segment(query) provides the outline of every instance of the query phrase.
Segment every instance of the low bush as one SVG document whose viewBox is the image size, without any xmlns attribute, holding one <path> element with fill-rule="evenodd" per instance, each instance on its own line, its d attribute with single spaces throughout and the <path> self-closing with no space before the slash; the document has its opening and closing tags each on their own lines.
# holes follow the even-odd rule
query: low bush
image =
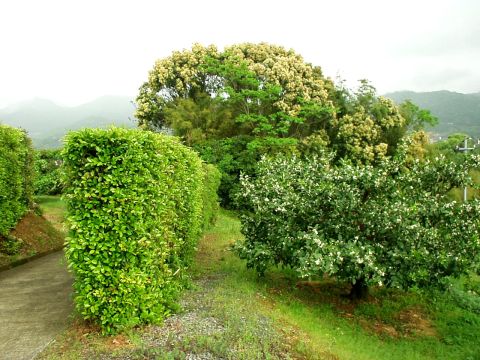
<svg viewBox="0 0 480 360">
<path fill-rule="evenodd" d="M 7 235 L 9 231 L 13 228 L 28 208 L 32 206 L 33 202 L 33 179 L 34 175 L 33 166 L 33 150 L 31 145 L 31 141 L 27 135 L 23 130 L 4 125 L 0 125 L 0 225 L 0 235 Z"/>
<path fill-rule="evenodd" d="M 0 253 L 4 253 L 4 254 L 12 256 L 18 254 L 23 245 L 23 241 L 11 235 L 9 235 L 4 237 L 0 235 Z"/>
<path fill-rule="evenodd" d="M 202 163 L 195 152 L 179 143 L 176 138 L 145 131 L 113 128 L 108 130 L 88 129 L 68 134 L 63 152 L 66 185 L 65 196 L 68 206 L 68 219 L 71 229 L 66 246 L 67 260 L 75 275 L 76 308 L 85 319 L 90 319 L 101 325 L 105 333 L 112 333 L 139 324 L 160 321 L 176 307 L 175 296 L 182 286 L 186 271 L 192 259 L 197 241 L 203 227 L 202 208 L 212 216 L 213 203 L 203 207 L 202 202 L 204 183 L 208 184 L 209 192 L 213 191 L 215 179 L 206 179 L 202 170 Z M 213 168 L 208 168 L 210 173 L 214 173 Z"/>
</svg>

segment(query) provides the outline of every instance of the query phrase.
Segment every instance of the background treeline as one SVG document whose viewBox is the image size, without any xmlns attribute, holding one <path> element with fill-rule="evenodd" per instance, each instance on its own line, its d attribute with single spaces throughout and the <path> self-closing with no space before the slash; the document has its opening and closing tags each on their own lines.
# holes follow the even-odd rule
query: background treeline
<svg viewBox="0 0 480 360">
<path fill-rule="evenodd" d="M 63 174 L 61 166 L 63 162 L 61 155 L 61 149 L 54 149 L 50 150 L 41 150 L 35 151 L 35 180 L 34 184 L 35 194 L 48 195 L 57 195 L 63 193 L 63 183 L 62 174 Z"/>
<path fill-rule="evenodd" d="M 454 133 L 464 133 L 476 138 L 480 138 L 480 93 L 475 93 L 465 94 L 448 91 L 423 92 L 403 91 L 385 94 L 385 96 L 392 99 L 398 103 L 400 103 L 408 99 L 423 108 L 429 109 L 439 120 L 438 125 L 433 128 L 429 129 L 437 139 L 440 135 L 443 139 Z"/>
</svg>

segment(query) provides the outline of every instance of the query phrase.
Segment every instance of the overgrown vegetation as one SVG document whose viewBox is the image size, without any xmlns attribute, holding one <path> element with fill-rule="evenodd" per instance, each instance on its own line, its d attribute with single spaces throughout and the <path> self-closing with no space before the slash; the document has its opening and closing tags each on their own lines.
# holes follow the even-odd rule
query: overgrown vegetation
<svg viewBox="0 0 480 360">
<path fill-rule="evenodd" d="M 23 130 L 0 124 L 0 227 L 0 241 L 2 236 L 6 236 L 22 216 L 33 204 L 33 178 L 34 174 L 33 165 L 33 150 L 31 145 L 31 141 L 27 135 Z"/>
<path fill-rule="evenodd" d="M 211 168 L 204 175 L 200 159 L 194 152 L 179 143 L 175 138 L 138 130 L 112 128 L 108 130 L 90 129 L 71 133 L 67 136 L 63 155 L 65 163 L 64 169 L 67 179 L 65 196 L 67 200 L 69 213 L 68 219 L 71 231 L 67 241 L 66 256 L 75 276 L 75 297 L 77 309 L 84 319 L 93 321 L 101 325 L 104 332 L 111 333 L 143 323 L 155 323 L 166 317 L 176 306 L 175 300 L 193 256 L 196 243 L 203 227 L 202 210 L 208 210 L 210 220 L 213 216 L 214 207 L 212 203 L 203 208 L 202 199 L 216 196 L 216 174 Z M 212 180 L 204 178 L 212 175 Z"/>
</svg>

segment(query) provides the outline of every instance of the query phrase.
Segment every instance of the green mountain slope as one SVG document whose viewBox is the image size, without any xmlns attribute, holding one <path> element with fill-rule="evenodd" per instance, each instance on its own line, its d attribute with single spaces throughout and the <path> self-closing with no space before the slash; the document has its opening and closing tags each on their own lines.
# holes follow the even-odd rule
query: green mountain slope
<svg viewBox="0 0 480 360">
<path fill-rule="evenodd" d="M 118 96 L 104 96 L 88 103 L 73 107 L 64 107 L 56 104 L 49 100 L 41 99 L 35 99 L 16 104 L 0 110 L 0 122 L 17 127 L 23 128 L 27 130 L 36 148 L 52 148 L 61 146 L 61 138 L 70 130 L 74 130 L 86 127 L 106 127 L 110 125 L 132 127 L 136 126 L 136 121 L 133 114 L 135 109 L 131 102 L 131 98 Z"/>
<path fill-rule="evenodd" d="M 432 114 L 439 118 L 439 123 L 436 127 L 429 129 L 433 134 L 444 137 L 450 134 L 459 132 L 466 133 L 473 137 L 480 137 L 480 93 L 465 94 L 447 91 L 423 92 L 401 91 L 387 94 L 383 96 L 390 98 L 398 103 L 408 99 L 422 108 L 430 110 Z"/>
</svg>

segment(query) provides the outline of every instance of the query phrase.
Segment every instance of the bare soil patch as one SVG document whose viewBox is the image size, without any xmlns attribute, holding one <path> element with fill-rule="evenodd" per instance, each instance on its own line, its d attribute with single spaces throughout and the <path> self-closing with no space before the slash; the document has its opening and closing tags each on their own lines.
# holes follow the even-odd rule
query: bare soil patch
<svg viewBox="0 0 480 360">
<path fill-rule="evenodd" d="M 63 245 L 64 241 L 64 235 L 55 228 L 47 219 L 32 212 L 28 212 L 19 222 L 14 230 L 10 232 L 9 236 L 19 242 L 19 248 L 17 253 L 13 255 L 4 253 L 0 253 L 0 268 L 9 266 L 16 263 L 29 258 L 56 250 L 60 249 Z M 4 237 L 0 237 L 0 242 L 8 240 Z"/>
</svg>

